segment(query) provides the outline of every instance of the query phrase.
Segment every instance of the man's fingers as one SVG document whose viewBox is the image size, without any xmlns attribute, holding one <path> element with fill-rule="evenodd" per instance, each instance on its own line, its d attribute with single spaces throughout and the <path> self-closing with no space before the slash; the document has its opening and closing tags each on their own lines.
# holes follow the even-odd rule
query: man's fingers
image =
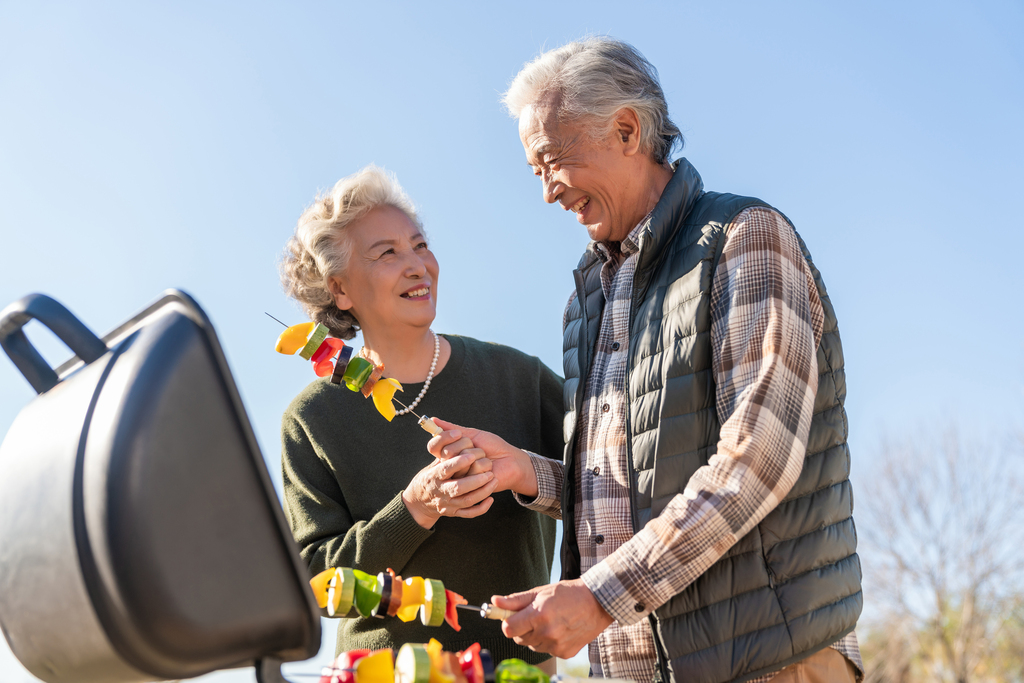
<svg viewBox="0 0 1024 683">
<path fill-rule="evenodd" d="M 463 437 L 453 442 L 448 444 L 441 449 L 441 457 L 446 458 L 450 458 L 455 457 L 467 450 L 474 449 L 474 444 L 472 440 L 464 436 Z"/>
<path fill-rule="evenodd" d="M 471 432 L 475 430 L 465 428 L 455 423 L 446 421 L 440 418 L 434 417 L 433 419 L 436 424 L 446 431 L 457 430 L 464 432 Z"/>
<path fill-rule="evenodd" d="M 492 597 L 492 603 L 498 607 L 518 612 L 531 605 L 537 594 L 542 587 L 538 587 L 530 590 L 503 596 L 496 595 Z"/>
<path fill-rule="evenodd" d="M 460 428 L 450 423 L 445 423 L 449 426 L 443 431 L 429 440 L 427 446 L 428 451 L 435 457 L 444 457 L 441 452 L 444 447 L 462 438 L 463 434 Z M 435 422 L 442 422 L 436 419 Z"/>
</svg>

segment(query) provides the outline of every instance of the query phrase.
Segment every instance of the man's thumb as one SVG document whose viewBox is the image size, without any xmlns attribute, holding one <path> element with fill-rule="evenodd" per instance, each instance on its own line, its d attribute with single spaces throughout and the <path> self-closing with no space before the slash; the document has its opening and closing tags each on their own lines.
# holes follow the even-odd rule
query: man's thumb
<svg viewBox="0 0 1024 683">
<path fill-rule="evenodd" d="M 492 596 L 492 603 L 497 607 L 517 612 L 531 605 L 537 592 L 536 589 L 517 593 L 506 596 Z"/>
</svg>

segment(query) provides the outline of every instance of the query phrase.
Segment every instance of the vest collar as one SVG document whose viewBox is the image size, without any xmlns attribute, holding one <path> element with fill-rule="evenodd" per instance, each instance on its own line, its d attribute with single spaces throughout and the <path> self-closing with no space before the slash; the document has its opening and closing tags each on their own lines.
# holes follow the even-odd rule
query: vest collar
<svg viewBox="0 0 1024 683">
<path fill-rule="evenodd" d="M 639 262 L 636 267 L 639 272 L 646 271 L 653 267 L 665 252 L 665 247 L 671 242 L 691 211 L 696 202 L 703 193 L 703 182 L 697 171 L 684 157 L 673 163 L 674 173 L 657 204 L 651 213 L 647 228 L 641 233 Z"/>
</svg>

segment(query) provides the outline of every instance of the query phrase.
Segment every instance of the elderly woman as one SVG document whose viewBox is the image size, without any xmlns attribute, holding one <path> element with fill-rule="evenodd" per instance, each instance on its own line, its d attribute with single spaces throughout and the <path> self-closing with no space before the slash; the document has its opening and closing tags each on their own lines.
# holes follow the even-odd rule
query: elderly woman
<svg viewBox="0 0 1024 683">
<path fill-rule="evenodd" d="M 389 425 L 364 396 L 323 379 L 314 381 L 296 397 L 283 416 L 283 477 L 286 515 L 312 576 L 328 567 L 347 566 L 375 574 L 391 567 L 399 574 L 439 579 L 473 603 L 549 581 L 555 534 L 554 520 L 517 505 L 510 492 L 495 494 L 496 481 L 486 460 L 469 469 L 483 452 L 471 448 L 454 460 L 437 461 L 425 450 L 429 436 L 404 409 Z M 439 267 L 413 206 L 394 177 L 371 165 L 339 182 L 301 215 L 280 267 L 286 292 L 301 304 L 311 319 L 326 325 L 337 338 L 351 339 L 359 329 L 363 336 L 362 356 L 386 367 L 386 374 L 404 385 L 403 401 L 418 413 L 480 426 L 539 454 L 557 454 L 561 448 L 561 380 L 537 359 L 508 347 L 430 330 L 436 313 Z M 477 641 L 498 660 L 515 656 L 537 664 L 549 659 L 503 637 L 499 624 L 468 613 L 458 634 L 448 626 L 429 627 L 391 617 L 343 619 L 338 630 L 337 650 L 392 647 L 438 638 L 448 650 L 462 649 Z"/>
</svg>

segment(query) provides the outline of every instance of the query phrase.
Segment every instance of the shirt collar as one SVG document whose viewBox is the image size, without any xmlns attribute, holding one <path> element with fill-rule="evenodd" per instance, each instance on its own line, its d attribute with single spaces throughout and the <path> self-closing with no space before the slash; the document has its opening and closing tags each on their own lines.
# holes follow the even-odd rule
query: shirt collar
<svg viewBox="0 0 1024 683">
<path fill-rule="evenodd" d="M 640 237 L 649 222 L 652 212 L 649 212 L 630 232 L 620 243 L 594 242 L 594 251 L 601 260 L 606 263 L 614 258 L 615 260 L 624 259 L 638 252 Z"/>
</svg>

